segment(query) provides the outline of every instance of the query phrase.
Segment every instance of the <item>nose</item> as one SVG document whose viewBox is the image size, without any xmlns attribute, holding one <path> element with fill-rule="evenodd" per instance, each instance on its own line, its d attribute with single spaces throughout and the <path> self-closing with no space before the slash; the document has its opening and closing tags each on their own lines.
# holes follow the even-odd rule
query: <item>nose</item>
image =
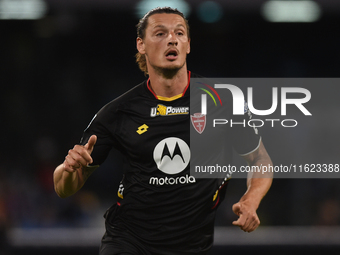
<svg viewBox="0 0 340 255">
<path fill-rule="evenodd" d="M 175 33 L 174 32 L 170 32 L 172 33 L 169 33 L 169 39 L 168 46 L 176 46 L 178 45 L 178 41 Z"/>
</svg>

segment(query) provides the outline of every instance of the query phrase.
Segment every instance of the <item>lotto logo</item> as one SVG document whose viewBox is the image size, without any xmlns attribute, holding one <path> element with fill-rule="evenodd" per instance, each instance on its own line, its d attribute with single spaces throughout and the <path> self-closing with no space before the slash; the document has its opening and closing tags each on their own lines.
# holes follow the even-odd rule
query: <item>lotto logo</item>
<svg viewBox="0 0 340 255">
<path fill-rule="evenodd" d="M 138 128 L 136 132 L 140 135 L 146 132 L 149 127 L 145 124 L 144 124 Z"/>
</svg>

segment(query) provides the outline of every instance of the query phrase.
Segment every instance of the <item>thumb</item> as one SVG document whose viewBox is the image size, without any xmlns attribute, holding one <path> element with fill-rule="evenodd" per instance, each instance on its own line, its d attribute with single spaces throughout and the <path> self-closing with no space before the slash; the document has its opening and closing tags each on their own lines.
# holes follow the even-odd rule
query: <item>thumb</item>
<svg viewBox="0 0 340 255">
<path fill-rule="evenodd" d="M 232 209 L 234 213 L 238 216 L 240 217 L 236 220 L 232 222 L 232 224 L 237 226 L 241 224 L 240 223 L 243 217 L 242 218 L 241 209 L 241 204 L 239 203 L 237 203 L 233 205 Z"/>
<path fill-rule="evenodd" d="M 90 155 L 92 153 L 94 146 L 95 145 L 97 141 L 97 137 L 96 135 L 92 135 L 89 139 L 87 143 L 84 147 L 86 148 Z"/>
<path fill-rule="evenodd" d="M 237 203 L 233 205 L 232 208 L 233 212 L 237 215 L 239 216 L 241 212 L 241 204 L 239 203 Z"/>
</svg>

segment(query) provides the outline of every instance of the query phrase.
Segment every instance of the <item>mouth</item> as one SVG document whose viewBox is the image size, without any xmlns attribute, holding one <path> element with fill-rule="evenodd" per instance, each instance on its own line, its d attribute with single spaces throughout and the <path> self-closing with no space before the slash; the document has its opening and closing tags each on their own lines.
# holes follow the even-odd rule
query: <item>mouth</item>
<svg viewBox="0 0 340 255">
<path fill-rule="evenodd" d="M 165 54 L 166 59 L 169 60 L 176 60 L 178 56 L 178 51 L 174 49 L 169 49 L 171 50 L 168 50 Z"/>
</svg>

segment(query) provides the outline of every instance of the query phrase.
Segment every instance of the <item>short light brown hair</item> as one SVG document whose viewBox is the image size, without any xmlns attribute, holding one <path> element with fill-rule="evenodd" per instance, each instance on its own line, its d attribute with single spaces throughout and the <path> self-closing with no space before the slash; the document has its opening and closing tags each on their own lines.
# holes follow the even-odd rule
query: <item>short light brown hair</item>
<svg viewBox="0 0 340 255">
<path fill-rule="evenodd" d="M 156 14 L 162 13 L 171 14 L 176 14 L 182 17 L 184 20 L 186 24 L 188 37 L 190 40 L 189 26 L 188 21 L 185 17 L 184 14 L 177 9 L 169 7 L 158 7 L 156 8 L 151 10 L 147 13 L 144 16 L 144 17 L 139 20 L 139 22 L 136 27 L 137 27 L 137 37 L 144 39 L 145 37 L 145 31 L 147 27 L 148 23 L 148 19 L 151 15 Z M 136 61 L 141 71 L 143 71 L 146 76 L 148 73 L 146 62 L 145 54 L 142 54 L 138 52 L 135 56 L 136 57 Z"/>
</svg>

